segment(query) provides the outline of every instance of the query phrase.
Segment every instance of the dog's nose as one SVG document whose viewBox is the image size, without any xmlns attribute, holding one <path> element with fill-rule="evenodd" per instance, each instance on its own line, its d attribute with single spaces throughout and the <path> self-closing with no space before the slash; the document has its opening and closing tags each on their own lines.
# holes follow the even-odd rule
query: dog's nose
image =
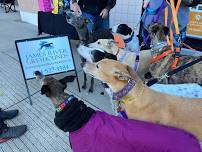
<svg viewBox="0 0 202 152">
<path fill-rule="evenodd" d="M 82 68 L 84 67 L 86 63 L 84 62 L 83 62 L 80 64 Z"/>
<path fill-rule="evenodd" d="M 35 71 L 34 74 L 35 76 L 39 76 L 43 74 L 39 71 Z"/>
</svg>

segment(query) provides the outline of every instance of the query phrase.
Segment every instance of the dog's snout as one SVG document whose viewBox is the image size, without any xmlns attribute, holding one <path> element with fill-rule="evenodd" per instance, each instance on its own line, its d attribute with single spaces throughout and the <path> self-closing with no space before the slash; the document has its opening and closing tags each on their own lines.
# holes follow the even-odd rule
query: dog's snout
<svg viewBox="0 0 202 152">
<path fill-rule="evenodd" d="M 85 44 L 84 45 L 84 46 L 89 47 L 89 44 L 87 43 Z"/>
</svg>

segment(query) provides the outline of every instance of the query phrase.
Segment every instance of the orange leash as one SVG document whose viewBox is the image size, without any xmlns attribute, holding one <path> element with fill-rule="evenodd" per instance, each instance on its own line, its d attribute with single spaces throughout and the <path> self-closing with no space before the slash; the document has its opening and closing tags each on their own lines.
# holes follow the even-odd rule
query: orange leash
<svg viewBox="0 0 202 152">
<path fill-rule="evenodd" d="M 172 48 L 171 50 L 168 50 L 159 55 L 151 60 L 150 63 L 154 63 L 158 61 L 166 56 L 171 53 L 173 53 L 173 52 Z"/>
<path fill-rule="evenodd" d="M 122 37 L 118 34 L 114 34 L 114 40 L 117 44 L 119 48 L 124 49 L 125 47 L 125 43 Z"/>
<path fill-rule="evenodd" d="M 178 36 L 180 35 L 180 31 L 179 28 L 177 15 L 181 2 L 181 0 L 178 0 L 176 7 L 176 9 L 174 5 L 174 0 L 170 0 L 170 3 L 172 12 L 173 20 L 175 28 L 175 31 Z M 179 59 L 179 54 L 181 49 L 179 45 L 178 47 L 177 45 L 175 54 L 176 56 L 174 60 L 172 65 L 172 69 L 176 69 L 177 67 L 177 66 Z M 180 41 L 180 36 L 178 42 L 178 43 L 182 43 Z"/>
</svg>

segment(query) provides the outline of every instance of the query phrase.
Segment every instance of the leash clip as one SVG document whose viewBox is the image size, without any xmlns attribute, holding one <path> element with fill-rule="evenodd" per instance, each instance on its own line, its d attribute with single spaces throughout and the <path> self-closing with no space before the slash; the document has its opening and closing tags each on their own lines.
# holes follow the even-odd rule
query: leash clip
<svg viewBox="0 0 202 152">
<path fill-rule="evenodd" d="M 169 77 L 168 73 L 166 73 L 160 77 L 159 76 L 159 80 L 163 80 L 164 79 L 169 78 Z"/>
</svg>

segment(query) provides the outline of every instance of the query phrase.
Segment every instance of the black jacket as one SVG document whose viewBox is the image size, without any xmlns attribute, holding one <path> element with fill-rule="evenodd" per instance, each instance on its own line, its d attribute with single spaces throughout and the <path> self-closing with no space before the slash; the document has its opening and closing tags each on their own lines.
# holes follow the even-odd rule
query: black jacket
<svg viewBox="0 0 202 152">
<path fill-rule="evenodd" d="M 93 15 L 99 15 L 104 8 L 108 9 L 109 11 L 115 6 L 116 2 L 116 0 L 79 0 L 78 3 L 82 11 L 89 13 Z M 73 3 L 77 1 L 76 0 L 72 0 Z"/>
</svg>

